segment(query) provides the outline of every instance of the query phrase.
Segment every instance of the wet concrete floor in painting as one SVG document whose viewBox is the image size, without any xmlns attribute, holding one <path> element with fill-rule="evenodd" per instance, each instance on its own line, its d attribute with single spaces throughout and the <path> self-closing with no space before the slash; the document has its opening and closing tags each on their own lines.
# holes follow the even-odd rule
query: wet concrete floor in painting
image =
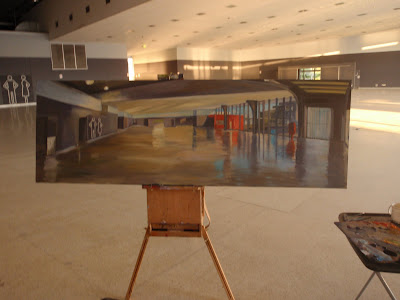
<svg viewBox="0 0 400 300">
<path fill-rule="evenodd" d="M 293 186 L 322 187 L 346 187 L 347 159 L 347 148 L 344 144 L 322 140 L 294 138 L 292 141 L 288 136 L 261 134 L 255 134 L 245 131 L 228 131 L 189 126 L 167 127 L 157 125 L 153 127 L 132 127 L 116 135 L 110 136 L 56 157 L 48 157 L 37 162 L 37 180 L 49 182 L 109 183 L 118 184 L 192 184 L 212 186 L 276 186 L 289 187 Z"/>
</svg>

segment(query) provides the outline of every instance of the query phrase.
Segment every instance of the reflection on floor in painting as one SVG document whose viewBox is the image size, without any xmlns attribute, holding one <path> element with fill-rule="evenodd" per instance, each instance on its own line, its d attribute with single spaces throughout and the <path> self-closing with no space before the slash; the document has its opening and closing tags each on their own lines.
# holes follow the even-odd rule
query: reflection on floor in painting
<svg viewBox="0 0 400 300">
<path fill-rule="evenodd" d="M 346 187 L 347 148 L 344 144 L 322 140 L 296 138 L 292 140 L 286 135 L 254 134 L 250 132 L 217 130 L 213 128 L 201 128 L 190 126 L 166 127 L 160 124 L 153 127 L 133 127 L 117 135 L 106 138 L 64 154 L 37 161 L 38 181 L 53 182 L 70 182 L 140 184 L 150 183 L 167 184 L 192 184 L 214 186 L 218 185 L 257 186 L 281 186 L 334 187 L 341 188 Z"/>
</svg>

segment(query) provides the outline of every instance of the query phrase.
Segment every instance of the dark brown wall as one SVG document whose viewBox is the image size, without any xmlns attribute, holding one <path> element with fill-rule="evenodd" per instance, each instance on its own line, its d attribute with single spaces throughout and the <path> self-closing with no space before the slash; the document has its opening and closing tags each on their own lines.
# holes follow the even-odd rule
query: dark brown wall
<svg viewBox="0 0 400 300">
<path fill-rule="evenodd" d="M 174 61 L 159 62 L 155 63 L 139 64 L 134 65 L 136 74 L 147 74 L 147 76 L 152 75 L 156 78 L 158 74 L 183 73 L 184 75 L 184 79 L 190 80 L 197 79 L 233 79 L 233 66 L 240 66 L 240 63 L 236 62 L 222 61 L 204 61 L 182 60 L 172 60 Z M 203 66 L 213 67 L 218 66 L 222 67 L 224 66 L 229 68 L 226 70 L 221 69 L 219 70 L 189 70 L 184 68 L 185 65 L 194 66 Z"/>
<path fill-rule="evenodd" d="M 312 58 L 299 58 L 268 60 L 263 60 L 244 62 L 241 63 L 242 69 L 242 79 L 278 79 L 278 67 L 286 66 L 335 64 L 352 63 L 356 63 L 356 69 L 360 75 L 359 87 L 371 87 L 380 86 L 385 83 L 387 87 L 400 87 L 400 51 L 395 51 L 391 52 L 367 53 L 314 57 Z"/>
<path fill-rule="evenodd" d="M 368 53 L 351 54 L 305 58 L 297 58 L 251 61 L 239 63 L 235 62 L 217 61 L 202 61 L 185 60 L 171 61 L 156 63 L 141 64 L 135 65 L 135 73 L 141 73 L 166 74 L 179 72 L 184 74 L 184 79 L 236 79 L 233 68 L 235 66 L 241 66 L 241 75 L 240 79 L 278 79 L 278 67 L 293 66 L 321 65 L 348 64 L 356 64 L 356 71 L 360 76 L 358 86 L 363 87 L 370 87 L 381 86 L 385 83 L 387 87 L 400 87 L 400 51 L 394 51 L 392 52 Z M 204 78 L 205 73 L 197 70 L 185 70 L 183 65 L 198 66 L 228 66 L 228 70 L 210 70 L 207 75 L 210 78 Z"/>
<path fill-rule="evenodd" d="M 178 60 L 178 71 L 184 74 L 184 79 L 190 79 L 188 80 L 199 79 L 211 80 L 226 79 L 233 79 L 234 74 L 233 73 L 233 66 L 240 66 L 240 63 L 236 62 L 226 61 L 206 61 L 184 60 Z M 222 68 L 219 70 L 187 70 L 183 67 L 186 65 L 197 67 L 214 67 L 218 66 Z M 228 70 L 223 70 L 222 67 L 228 67 Z"/>
<path fill-rule="evenodd" d="M 152 75 L 164 74 L 177 73 L 178 69 L 177 68 L 177 61 L 175 60 L 171 60 L 173 61 L 157 62 L 153 63 L 137 64 L 134 65 L 135 70 L 135 74 L 154 74 Z"/>
<path fill-rule="evenodd" d="M 74 80 L 127 80 L 128 65 L 126 59 L 87 59 L 88 69 L 86 70 L 52 70 L 51 58 L 10 58 L 0 57 L 0 76 L 12 74 L 13 75 L 20 75 L 24 74 L 31 77 L 32 81 L 33 101 L 36 101 L 34 92 L 36 84 L 39 80 L 60 80 L 59 74 L 63 74 L 63 81 Z M 0 104 L 3 102 L 0 94 Z"/>
<path fill-rule="evenodd" d="M 103 136 L 110 133 L 116 132 L 118 127 L 118 115 L 109 113 L 103 114 L 75 106 L 69 105 L 56 101 L 51 100 L 40 96 L 37 97 L 37 117 L 47 117 L 48 119 L 56 124 L 56 151 L 62 150 L 71 146 L 76 146 L 79 142 L 79 119 L 84 117 L 91 116 L 96 118 L 101 117 L 103 122 Z M 41 132 L 37 132 L 37 135 L 41 135 L 46 134 Z"/>
<path fill-rule="evenodd" d="M 356 57 L 356 64 L 357 70 L 360 70 L 360 82 L 361 86 L 372 86 L 384 84 L 389 87 L 400 87 L 400 50 L 395 52 L 373 53 L 362 54 Z"/>
<path fill-rule="evenodd" d="M 6 58 L 2 57 L 0 60 L 0 75 L 17 74 L 22 74 L 31 75 L 34 83 L 40 80 L 59 80 L 59 73 L 63 75 L 63 80 L 85 80 L 89 79 L 96 80 L 127 80 L 127 76 L 128 68 L 126 59 L 88 59 L 88 70 L 52 70 L 51 58 Z"/>
</svg>

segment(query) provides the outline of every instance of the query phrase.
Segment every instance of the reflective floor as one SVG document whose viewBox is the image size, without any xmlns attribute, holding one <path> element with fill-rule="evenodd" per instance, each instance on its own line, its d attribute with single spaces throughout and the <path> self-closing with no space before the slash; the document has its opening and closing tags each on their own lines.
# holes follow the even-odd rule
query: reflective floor
<svg viewBox="0 0 400 300">
<path fill-rule="evenodd" d="M 14 155 L 17 153 L 27 153 L 31 154 L 33 149 L 35 149 L 35 145 L 34 141 L 35 137 L 36 119 L 36 106 L 27 106 L 23 107 L 18 107 L 2 109 L 0 107 L 0 155 Z"/>
<path fill-rule="evenodd" d="M 137 184 L 192 184 L 212 186 L 224 185 L 245 186 L 273 186 L 346 187 L 347 146 L 323 140 L 301 139 L 296 138 L 292 140 L 287 136 L 280 135 L 254 134 L 250 132 L 216 130 L 212 128 L 198 128 L 191 126 L 166 127 L 162 124 L 158 124 L 154 127 L 133 127 L 119 134 L 100 140 L 76 150 L 54 157 L 48 156 L 45 161 L 38 161 L 37 169 L 38 181 L 55 182 L 112 183 Z"/>
</svg>

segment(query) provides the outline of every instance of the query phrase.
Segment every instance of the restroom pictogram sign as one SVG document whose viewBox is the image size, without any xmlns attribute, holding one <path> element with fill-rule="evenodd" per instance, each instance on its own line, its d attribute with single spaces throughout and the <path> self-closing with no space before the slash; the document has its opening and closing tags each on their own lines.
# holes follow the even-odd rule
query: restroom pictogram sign
<svg viewBox="0 0 400 300">
<path fill-rule="evenodd" d="M 32 83 L 31 76 L 24 74 L 9 74 L 4 76 L 0 76 L 0 84 L 2 91 L 0 100 L 0 104 L 22 104 L 31 102 L 35 102 L 34 101 L 32 90 Z"/>
</svg>

